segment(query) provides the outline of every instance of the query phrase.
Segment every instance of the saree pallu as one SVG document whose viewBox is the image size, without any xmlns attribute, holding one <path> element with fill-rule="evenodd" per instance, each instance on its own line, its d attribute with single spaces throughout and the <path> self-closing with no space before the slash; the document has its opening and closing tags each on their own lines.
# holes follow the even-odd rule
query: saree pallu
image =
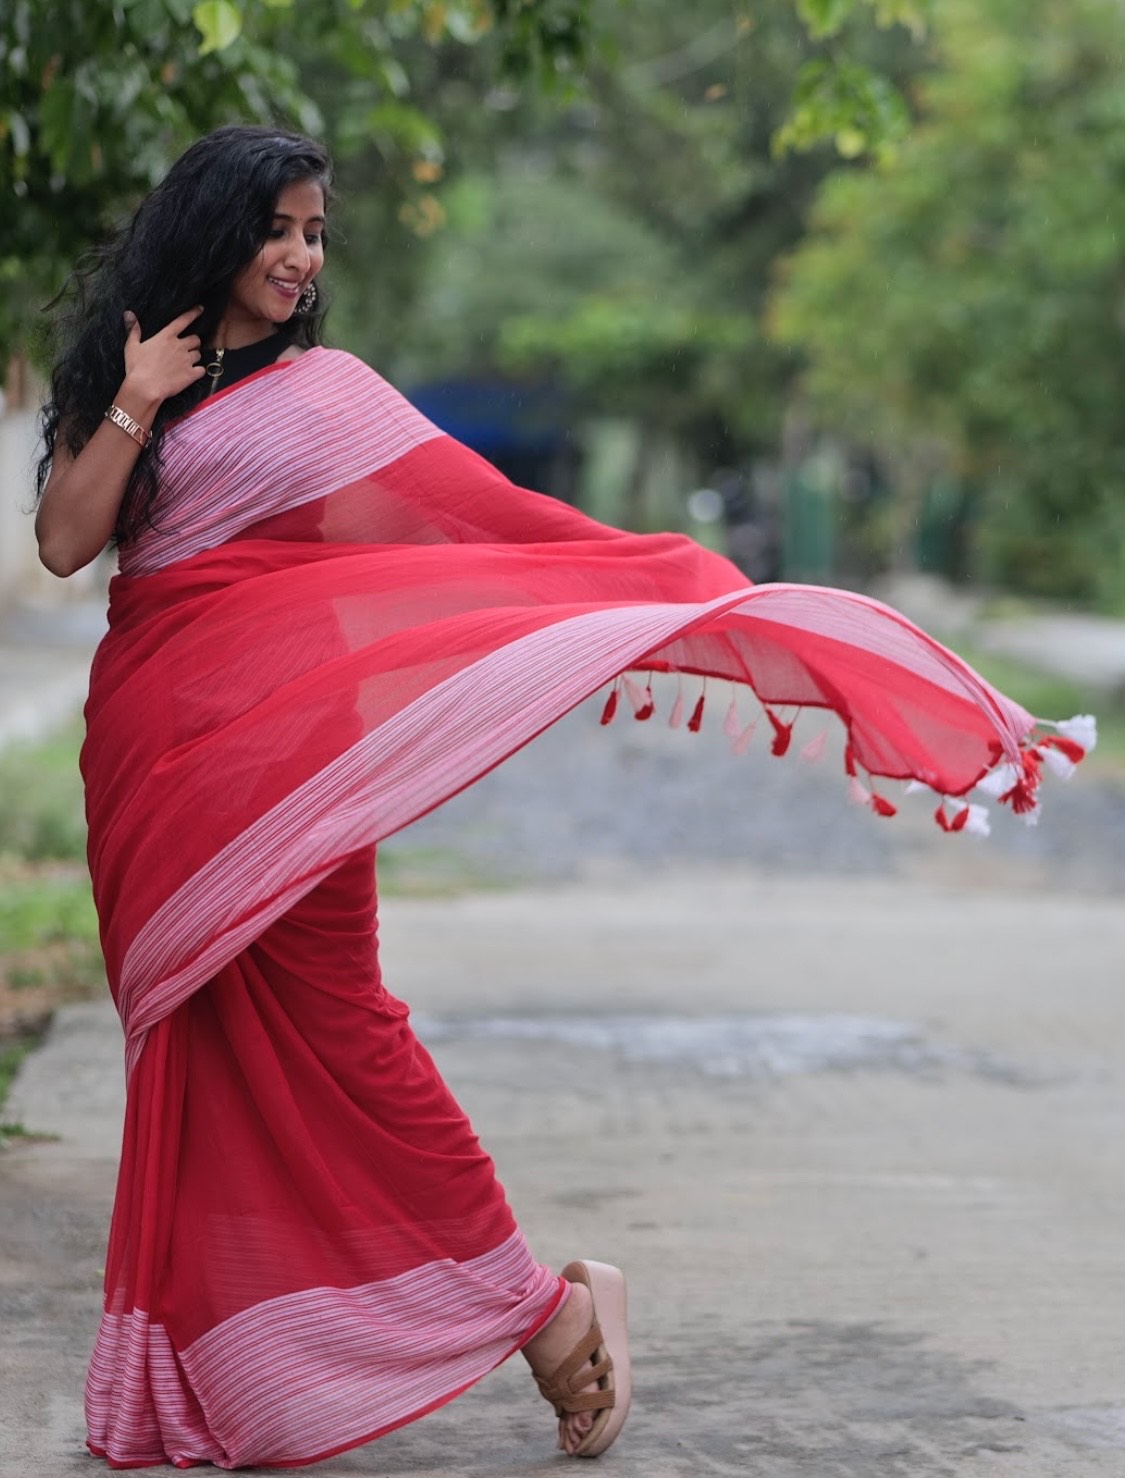
<svg viewBox="0 0 1125 1478">
<path fill-rule="evenodd" d="M 988 778 L 1015 809 L 1031 810 L 1045 744 L 1069 762 L 1082 754 L 1074 739 L 1036 737 L 1033 718 L 897 613 L 857 594 L 788 585 L 749 587 L 738 569 L 680 536 L 625 534 L 520 488 L 433 426 L 365 365 L 341 352 L 318 348 L 217 394 L 168 431 L 156 525 L 123 550 L 110 598 L 110 628 L 93 664 L 83 759 L 93 879 L 108 977 L 125 1028 L 128 1105 L 100 1328 L 87 1386 L 88 1445 L 113 1466 L 302 1464 L 368 1440 L 447 1401 L 524 1343 L 556 1311 L 566 1288 L 528 1252 L 486 1156 L 378 974 L 373 869 L 375 844 L 466 786 L 608 682 L 607 721 L 620 701 L 645 719 L 655 708 L 643 672 L 730 683 L 729 733 L 740 744 L 758 714 L 780 755 L 801 707 L 819 707 L 843 721 L 849 781 L 877 812 L 894 811 L 876 780 L 916 781 L 936 792 L 947 829 L 968 819 L 967 792 Z M 704 699 L 693 690 L 678 699 L 670 721 L 701 722 Z"/>
</svg>

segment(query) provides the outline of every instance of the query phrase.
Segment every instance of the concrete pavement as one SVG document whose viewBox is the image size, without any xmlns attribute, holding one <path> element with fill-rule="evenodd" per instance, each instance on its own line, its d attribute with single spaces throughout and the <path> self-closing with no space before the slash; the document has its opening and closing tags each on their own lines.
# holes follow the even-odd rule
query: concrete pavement
<svg viewBox="0 0 1125 1478">
<path fill-rule="evenodd" d="M 579 1252 L 621 1261 L 630 1273 L 639 1388 L 635 1413 L 608 1466 L 639 1478 L 756 1475 L 766 1478 L 891 1478 L 1003 1474 L 1007 1478 L 1117 1478 L 1125 1461 L 1125 1254 L 1121 1234 L 1125 1202 L 1125 1001 L 1118 987 L 1125 912 L 1108 899 L 974 895 L 895 880 L 795 879 L 696 868 L 644 877 L 628 871 L 580 885 L 384 903 L 383 958 L 388 984 L 414 1004 L 418 1025 L 493 1153 L 533 1247 L 555 1265 Z M 61 1139 L 18 1147 L 0 1160 L 0 1470 L 9 1478 L 67 1478 L 93 1470 L 81 1449 L 80 1378 L 98 1312 L 97 1279 L 120 1120 L 120 1039 L 108 1008 L 69 1009 L 20 1078 L 9 1112 Z M 560 1469 L 549 1448 L 550 1418 L 516 1360 L 447 1409 L 383 1441 L 320 1466 L 325 1475 L 528 1476 Z"/>
</svg>

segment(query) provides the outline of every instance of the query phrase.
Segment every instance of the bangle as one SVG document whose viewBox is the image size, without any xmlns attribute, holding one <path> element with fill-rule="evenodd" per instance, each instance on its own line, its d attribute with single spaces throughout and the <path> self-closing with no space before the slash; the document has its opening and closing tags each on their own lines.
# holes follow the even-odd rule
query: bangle
<svg viewBox="0 0 1125 1478">
<path fill-rule="evenodd" d="M 105 413 L 105 418 L 125 432 L 143 449 L 147 446 L 151 438 L 151 433 L 145 429 L 142 425 L 115 404 L 111 404 Z"/>
</svg>

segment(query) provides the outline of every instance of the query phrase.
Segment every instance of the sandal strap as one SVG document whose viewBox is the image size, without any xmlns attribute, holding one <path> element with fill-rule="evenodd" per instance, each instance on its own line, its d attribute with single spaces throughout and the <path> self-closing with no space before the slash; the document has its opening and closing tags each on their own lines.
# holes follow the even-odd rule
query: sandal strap
<svg viewBox="0 0 1125 1478">
<path fill-rule="evenodd" d="M 613 1371 L 613 1362 L 605 1349 L 600 1327 L 596 1321 L 549 1377 L 535 1377 L 542 1396 L 553 1405 L 558 1416 L 583 1411 L 612 1409 L 615 1403 L 615 1393 L 612 1387 L 603 1387 L 594 1392 L 581 1389 L 595 1382 L 601 1385 Z"/>
</svg>

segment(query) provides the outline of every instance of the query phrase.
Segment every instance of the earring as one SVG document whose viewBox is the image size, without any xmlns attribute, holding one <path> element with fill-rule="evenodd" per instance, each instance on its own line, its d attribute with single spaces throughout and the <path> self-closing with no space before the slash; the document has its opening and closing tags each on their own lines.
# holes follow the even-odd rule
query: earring
<svg viewBox="0 0 1125 1478">
<path fill-rule="evenodd" d="M 296 306 L 296 313 L 305 316 L 312 314 L 318 305 L 319 297 L 319 290 L 314 278 L 309 284 L 300 297 Z"/>
</svg>

